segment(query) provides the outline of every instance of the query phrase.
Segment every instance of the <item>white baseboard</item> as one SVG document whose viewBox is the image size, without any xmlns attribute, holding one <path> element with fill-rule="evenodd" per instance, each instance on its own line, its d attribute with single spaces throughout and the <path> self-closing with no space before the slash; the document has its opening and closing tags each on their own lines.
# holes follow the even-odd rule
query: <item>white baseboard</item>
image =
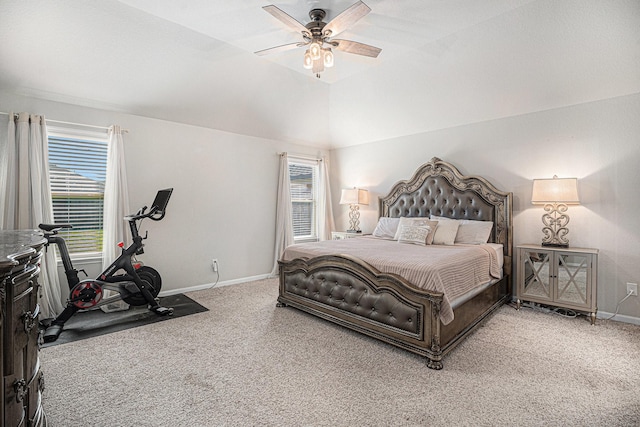
<svg viewBox="0 0 640 427">
<path fill-rule="evenodd" d="M 213 283 L 204 284 L 185 288 L 162 291 L 159 294 L 160 297 L 195 291 L 203 290 L 215 287 L 229 286 L 253 281 L 266 279 L 272 277 L 270 274 L 264 274 L 255 276 L 247 277 L 225 281 L 219 282 L 217 284 Z M 612 320 L 631 324 L 640 325 L 640 318 L 626 315 L 618 314 Z M 600 311 L 596 314 L 598 319 L 606 319 L 612 316 L 614 314 L 612 313 Z"/>
<path fill-rule="evenodd" d="M 175 289 L 165 291 L 161 291 L 158 296 L 162 297 L 172 295 L 183 293 L 208 289 L 214 287 L 220 287 L 234 285 L 248 282 L 253 281 L 266 279 L 272 276 L 269 274 L 260 275 L 236 279 L 214 283 L 203 284 L 185 288 Z"/>
<path fill-rule="evenodd" d="M 640 318 L 626 315 L 618 314 L 610 320 L 639 325 L 640 325 Z M 597 319 L 607 319 L 611 317 L 614 313 L 603 312 L 601 311 L 597 313 Z"/>
</svg>

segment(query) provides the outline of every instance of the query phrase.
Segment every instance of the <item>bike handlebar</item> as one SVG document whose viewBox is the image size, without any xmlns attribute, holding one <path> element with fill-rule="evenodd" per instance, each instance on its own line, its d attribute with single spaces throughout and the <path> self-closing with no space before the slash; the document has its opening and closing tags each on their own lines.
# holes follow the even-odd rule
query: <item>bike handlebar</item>
<svg viewBox="0 0 640 427">
<path fill-rule="evenodd" d="M 150 212 L 145 213 L 147 206 L 142 207 L 136 214 L 128 215 L 124 219 L 130 222 L 140 220 L 146 218 L 156 221 L 163 219 L 165 215 L 164 211 L 160 213 L 160 216 L 157 216 L 159 208 L 154 206 L 148 211 Z"/>
</svg>

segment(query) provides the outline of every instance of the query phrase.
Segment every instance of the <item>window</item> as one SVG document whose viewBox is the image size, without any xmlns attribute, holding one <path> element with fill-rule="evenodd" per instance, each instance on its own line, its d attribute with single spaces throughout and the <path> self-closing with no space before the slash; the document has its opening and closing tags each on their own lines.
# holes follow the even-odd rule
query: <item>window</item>
<svg viewBox="0 0 640 427">
<path fill-rule="evenodd" d="M 289 163 L 289 170 L 294 238 L 296 241 L 303 240 L 317 240 L 317 209 L 318 187 L 318 179 L 319 169 L 317 161 L 290 158 Z"/>
<path fill-rule="evenodd" d="M 54 222 L 71 224 L 74 228 L 60 231 L 60 235 L 65 239 L 71 255 L 95 255 L 102 252 L 103 207 L 108 145 L 108 138 L 106 133 L 85 132 L 72 129 L 54 128 L 48 127 L 50 181 L 52 197 Z"/>
</svg>

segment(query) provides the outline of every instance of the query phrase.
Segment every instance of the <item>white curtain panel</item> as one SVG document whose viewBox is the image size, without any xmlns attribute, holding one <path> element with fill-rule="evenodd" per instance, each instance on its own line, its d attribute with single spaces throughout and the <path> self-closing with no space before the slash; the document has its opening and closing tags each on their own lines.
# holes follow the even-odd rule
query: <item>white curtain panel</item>
<svg viewBox="0 0 640 427">
<path fill-rule="evenodd" d="M 102 266 L 104 271 L 120 254 L 122 250 L 116 245 L 121 241 L 128 247 L 128 224 L 123 218 L 130 213 L 127 182 L 122 131 L 119 125 L 114 125 L 109 128 L 109 138 L 107 158 L 106 178 L 104 196 Z M 127 309 L 128 305 L 123 300 L 102 307 L 103 311 L 114 311 Z M 105 291 L 105 297 L 109 296 Z"/>
<path fill-rule="evenodd" d="M 290 189 L 290 183 L 288 159 L 287 153 L 280 154 L 279 178 L 277 200 L 276 225 L 276 234 L 274 254 L 274 265 L 270 276 L 278 276 L 278 261 L 286 247 L 294 243 L 294 238 L 292 212 Z"/>
<path fill-rule="evenodd" d="M 116 243 L 123 242 L 128 243 L 128 224 L 123 218 L 130 213 L 127 182 L 122 131 L 119 126 L 115 125 L 109 128 L 109 138 L 107 159 L 106 178 L 104 197 L 103 238 L 102 265 L 104 270 L 120 255 L 121 250 Z"/>
<path fill-rule="evenodd" d="M 7 143 L 4 152 L 2 169 L 3 173 L 1 181 L 4 185 L 3 200 L 2 229 L 7 230 L 36 229 L 40 223 L 53 223 L 53 210 L 49 178 L 48 153 L 48 140 L 45 120 L 43 116 L 20 113 L 16 119 L 12 112 L 9 116 Z M 49 247 L 43 258 L 40 278 L 41 285 L 38 297 L 43 318 L 52 318 L 62 311 L 61 293 L 54 247 Z"/>
<path fill-rule="evenodd" d="M 328 160 L 325 156 L 319 163 L 319 173 L 320 177 L 319 182 L 318 209 L 318 234 L 319 240 L 331 240 L 331 233 L 335 228 L 331 200 L 331 195 L 329 177 L 329 169 Z"/>
</svg>

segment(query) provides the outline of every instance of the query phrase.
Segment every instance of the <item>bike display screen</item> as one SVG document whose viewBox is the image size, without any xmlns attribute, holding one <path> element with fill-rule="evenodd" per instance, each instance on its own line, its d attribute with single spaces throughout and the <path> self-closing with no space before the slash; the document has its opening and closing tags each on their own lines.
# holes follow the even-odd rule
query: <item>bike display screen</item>
<svg viewBox="0 0 640 427">
<path fill-rule="evenodd" d="M 169 188 L 167 189 L 159 190 L 154 200 L 151 208 L 151 212 L 155 211 L 155 213 L 164 213 L 173 190 L 173 188 Z"/>
</svg>

